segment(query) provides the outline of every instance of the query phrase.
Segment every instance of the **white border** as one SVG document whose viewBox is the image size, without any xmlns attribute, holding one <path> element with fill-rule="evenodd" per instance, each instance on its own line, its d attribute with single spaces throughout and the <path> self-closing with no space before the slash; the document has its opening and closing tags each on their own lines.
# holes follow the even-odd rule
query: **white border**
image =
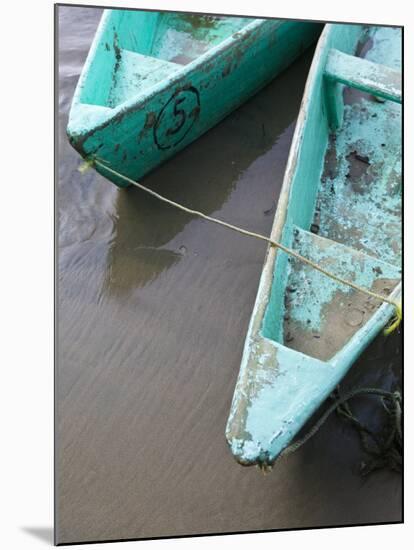
<svg viewBox="0 0 414 550">
<path fill-rule="evenodd" d="M 1 135 L 2 167 L 0 303 L 2 312 L 0 417 L 1 421 L 1 482 L 0 515 L 2 526 L 0 542 L 7 550 L 45 548 L 47 543 L 23 529 L 52 526 L 53 373 L 53 84 L 53 2 L 49 0 L 6 2 L 2 7 L 2 26 L 1 41 L 2 73 L 0 86 L 2 114 Z M 265 0 L 137 0 L 101 0 L 99 5 L 282 17 L 396 24 L 405 24 L 406 121 L 414 119 L 411 95 L 413 77 L 408 68 L 414 65 L 412 55 L 414 28 L 406 2 L 363 2 L 356 0 L 337 2 L 292 0 L 282 3 Z M 123 543 L 113 543 L 110 548 L 215 548 L 242 549 L 256 545 L 267 548 L 274 546 L 295 548 L 344 549 L 375 546 L 376 550 L 407 547 L 409 532 L 413 539 L 412 510 L 409 498 L 412 486 L 410 468 L 406 468 L 406 525 L 336 529 Z M 413 145 L 408 122 L 406 126 L 405 206 L 406 214 L 405 243 L 406 281 L 414 281 L 412 239 L 408 234 L 413 206 Z M 406 403 L 406 464 L 413 464 L 410 421 L 412 417 L 410 399 Z M 413 366 L 408 336 L 406 343 L 405 394 L 410 395 Z M 412 325 L 410 312 L 414 311 L 410 285 L 406 283 L 405 330 L 410 336 Z M 88 545 L 87 548 L 102 548 L 102 545 Z M 96 3 L 86 0 L 81 4 L 92 5 Z"/>
</svg>

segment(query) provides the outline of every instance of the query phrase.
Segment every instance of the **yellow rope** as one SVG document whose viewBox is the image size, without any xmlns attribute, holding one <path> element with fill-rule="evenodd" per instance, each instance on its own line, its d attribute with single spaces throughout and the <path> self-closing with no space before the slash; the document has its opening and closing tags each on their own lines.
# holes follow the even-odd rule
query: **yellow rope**
<svg viewBox="0 0 414 550">
<path fill-rule="evenodd" d="M 349 287 L 355 290 L 365 294 L 379 301 L 388 303 L 394 306 L 395 310 L 395 316 L 384 330 L 385 336 L 396 330 L 402 321 L 402 310 L 401 303 L 394 299 L 374 292 L 336 275 L 326 270 L 316 263 L 280 243 L 258 233 L 252 232 L 207 215 L 201 212 L 187 207 L 171 200 L 148 188 L 126 176 L 114 170 L 96 158 L 91 157 L 84 162 L 79 169 L 83 173 L 94 165 L 97 165 L 113 175 L 146 192 L 160 200 L 185 212 L 202 218 L 206 220 L 220 225 L 244 235 L 256 238 L 267 242 L 272 246 L 277 248 L 306 264 L 338 283 Z"/>
<path fill-rule="evenodd" d="M 384 329 L 384 333 L 386 336 L 390 334 L 396 330 L 399 326 L 402 320 L 402 308 L 400 303 L 396 303 L 395 306 L 395 315 L 388 326 Z"/>
</svg>

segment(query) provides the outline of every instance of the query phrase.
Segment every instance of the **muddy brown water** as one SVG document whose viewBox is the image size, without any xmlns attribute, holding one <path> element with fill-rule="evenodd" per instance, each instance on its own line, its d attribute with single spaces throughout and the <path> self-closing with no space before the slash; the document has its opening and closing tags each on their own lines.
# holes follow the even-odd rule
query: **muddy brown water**
<svg viewBox="0 0 414 550">
<path fill-rule="evenodd" d="M 57 210 L 58 222 L 56 416 L 56 533 L 58 543 L 70 542 L 401 521 L 401 475 L 382 470 L 364 479 L 357 473 L 363 457 L 356 434 L 334 415 L 314 438 L 298 452 L 279 462 L 272 473 L 265 476 L 256 469 L 240 467 L 233 459 L 223 435 L 265 252 L 265 245 L 177 211 L 134 189 L 120 190 L 93 171 L 81 175 L 77 170 L 80 159 L 67 142 L 65 131 L 70 100 L 102 11 L 95 8 L 59 7 L 59 81 Z M 311 51 L 239 110 L 145 179 L 145 184 L 180 202 L 255 231 L 269 234 L 311 55 Z M 380 335 L 352 369 L 343 387 L 366 385 L 389 389 L 401 385 L 401 336 L 386 339 Z M 370 399 L 359 402 L 359 412 L 374 426 L 378 421 L 378 406 Z"/>
</svg>

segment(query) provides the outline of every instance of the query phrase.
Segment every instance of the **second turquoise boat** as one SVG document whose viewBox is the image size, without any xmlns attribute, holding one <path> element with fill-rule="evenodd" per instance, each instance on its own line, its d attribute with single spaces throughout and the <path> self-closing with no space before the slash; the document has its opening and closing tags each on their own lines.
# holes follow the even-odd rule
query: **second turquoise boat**
<svg viewBox="0 0 414 550">
<path fill-rule="evenodd" d="M 331 273 L 399 303 L 401 290 L 401 144 L 401 71 L 402 37 L 400 28 L 334 24 L 327 25 L 320 38 L 309 74 L 292 144 L 271 236 Z M 313 268 L 272 247 L 268 251 L 245 344 L 241 366 L 226 431 L 228 442 L 236 459 L 243 465 L 271 466 L 310 417 L 334 389 L 364 349 L 394 315 L 394 307 L 334 281 Z"/>
<path fill-rule="evenodd" d="M 314 23 L 219 16 L 124 10 L 105 10 L 78 83 L 72 103 L 67 130 L 71 145 L 85 158 L 95 155 L 116 171 L 136 180 L 169 158 L 213 126 L 250 97 L 290 64 L 317 38 L 323 26 Z M 125 182 L 105 172 L 105 176 L 121 187 L 125 187 Z"/>
</svg>

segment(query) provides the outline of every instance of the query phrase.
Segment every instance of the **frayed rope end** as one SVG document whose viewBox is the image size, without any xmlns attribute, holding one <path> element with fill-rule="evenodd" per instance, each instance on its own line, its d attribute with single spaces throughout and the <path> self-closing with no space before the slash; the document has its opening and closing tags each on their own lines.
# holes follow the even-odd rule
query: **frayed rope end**
<svg viewBox="0 0 414 550">
<path fill-rule="evenodd" d="M 395 315 L 392 319 L 389 325 L 384 330 L 384 335 L 388 336 L 390 334 L 396 330 L 400 325 L 402 320 L 402 308 L 401 303 L 395 303 Z"/>
<path fill-rule="evenodd" d="M 92 167 L 94 166 L 95 162 L 95 158 L 91 158 L 93 157 L 86 159 L 85 160 L 78 168 L 78 170 L 82 175 Z"/>
</svg>

